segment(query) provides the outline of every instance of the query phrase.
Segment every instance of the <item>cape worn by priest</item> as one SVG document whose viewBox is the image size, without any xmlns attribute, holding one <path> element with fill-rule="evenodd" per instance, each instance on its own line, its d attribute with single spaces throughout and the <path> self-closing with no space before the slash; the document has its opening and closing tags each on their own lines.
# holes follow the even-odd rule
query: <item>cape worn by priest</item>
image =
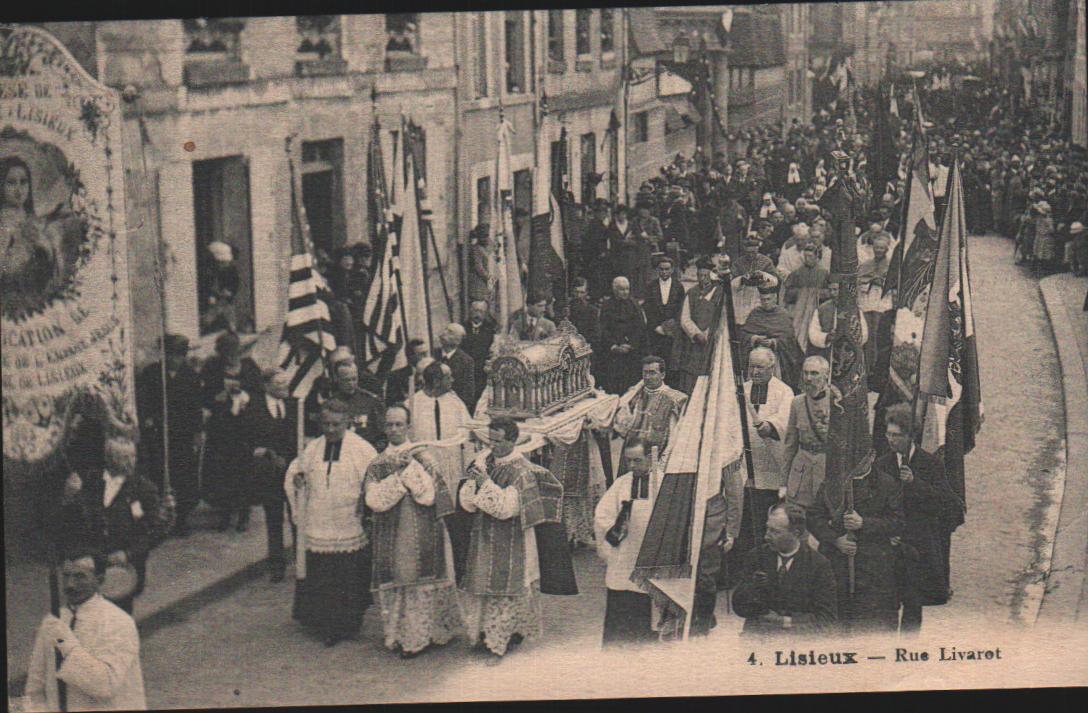
<svg viewBox="0 0 1088 713">
<path fill-rule="evenodd" d="M 432 644 L 445 644 L 453 637 L 460 624 L 456 598 L 452 548 L 443 520 L 455 510 L 449 491 L 431 456 L 424 454 L 412 455 L 412 442 L 406 441 L 398 445 L 390 444 L 368 467 L 364 487 L 366 507 L 372 511 L 373 576 L 371 581 L 381 609 L 387 649 L 400 649 L 403 655 L 418 653 Z"/>
<path fill-rule="evenodd" d="M 539 634 L 542 626 L 539 594 L 577 594 L 569 548 L 561 522 L 562 485 L 547 469 L 533 464 L 517 451 L 499 459 L 486 449 L 477 456 L 459 490 L 458 503 L 465 511 L 475 513 L 465 572 L 459 586 L 463 594 L 465 623 L 472 639 L 482 635 L 487 648 L 499 655 L 504 654 L 512 636 L 519 634 L 526 638 Z"/>
</svg>

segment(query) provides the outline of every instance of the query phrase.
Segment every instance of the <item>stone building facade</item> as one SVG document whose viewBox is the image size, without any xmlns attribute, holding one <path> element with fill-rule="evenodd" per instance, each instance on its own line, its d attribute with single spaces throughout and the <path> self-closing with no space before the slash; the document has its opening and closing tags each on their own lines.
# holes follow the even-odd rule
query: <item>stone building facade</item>
<svg viewBox="0 0 1088 713">
<path fill-rule="evenodd" d="M 233 245 L 243 288 L 238 299 L 240 321 L 248 331 L 260 331 L 282 323 L 286 306 L 286 268 L 290 256 L 291 190 L 285 141 L 291 137 L 302 184 L 302 195 L 316 248 L 330 254 L 338 247 L 368 240 L 367 154 L 375 119 L 381 124 L 386 162 L 390 162 L 403 115 L 424 129 L 425 173 L 437 240 L 437 261 L 456 285 L 456 251 L 450 248 L 457 212 L 453 150 L 456 77 L 451 14 L 432 14 L 238 18 L 234 19 L 121 21 L 93 23 L 93 44 L 87 27 L 54 27 L 93 48 L 93 68 L 99 78 L 113 88 L 137 88 L 139 97 L 125 106 L 125 161 L 127 182 L 138 363 L 153 359 L 159 328 L 158 293 L 153 280 L 154 247 L 161 238 L 167 254 L 166 330 L 201 339 L 201 292 L 209 263 L 207 244 L 218 239 Z M 441 281 L 432 261 L 431 292 L 441 296 Z"/>
</svg>

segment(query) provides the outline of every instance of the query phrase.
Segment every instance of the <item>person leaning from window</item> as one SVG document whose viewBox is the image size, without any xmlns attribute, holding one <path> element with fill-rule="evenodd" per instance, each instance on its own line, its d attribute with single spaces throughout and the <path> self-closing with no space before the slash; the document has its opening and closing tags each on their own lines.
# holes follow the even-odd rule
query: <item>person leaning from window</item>
<svg viewBox="0 0 1088 713">
<path fill-rule="evenodd" d="M 238 326 L 235 299 L 240 290 L 240 276 L 236 263 L 235 247 L 221 241 L 213 241 L 208 246 L 208 251 L 213 258 L 202 300 L 201 324 L 206 333 L 223 329 L 235 331 Z"/>
</svg>

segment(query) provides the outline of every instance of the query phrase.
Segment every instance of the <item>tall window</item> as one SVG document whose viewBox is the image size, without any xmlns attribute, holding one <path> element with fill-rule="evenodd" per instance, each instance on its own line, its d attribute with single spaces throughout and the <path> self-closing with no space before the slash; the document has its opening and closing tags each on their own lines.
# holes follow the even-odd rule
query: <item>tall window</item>
<svg viewBox="0 0 1088 713">
<path fill-rule="evenodd" d="M 567 172 L 567 159 L 566 142 L 561 140 L 552 142 L 550 146 L 550 161 L 551 191 L 557 196 L 562 195 L 564 188 L 564 181 L 563 179 Z"/>
<path fill-rule="evenodd" d="M 519 11 L 508 11 L 504 13 L 505 41 L 506 89 L 508 93 L 521 93 L 526 91 L 525 72 L 524 15 Z"/>
<path fill-rule="evenodd" d="M 564 38 L 563 33 L 564 27 L 563 18 L 564 10 L 548 10 L 548 55 L 549 59 L 561 63 L 564 59 Z"/>
<path fill-rule="evenodd" d="M 314 246 L 330 255 L 346 241 L 343 193 L 343 139 L 302 143 L 302 197 Z"/>
<path fill-rule="evenodd" d="M 200 334 L 204 335 L 222 329 L 232 322 L 239 332 L 252 332 L 254 320 L 252 240 L 250 225 L 249 164 L 241 155 L 225 158 L 195 161 L 192 166 L 195 236 L 198 260 L 197 283 L 199 294 Z M 214 242 L 222 242 L 230 245 L 233 259 L 229 268 L 218 267 L 208 247 Z"/>
<path fill-rule="evenodd" d="M 576 10 L 576 51 L 578 55 L 587 55 L 591 54 L 591 39 L 590 35 L 591 21 L 591 10 Z"/>
<path fill-rule="evenodd" d="M 581 136 L 581 182 L 582 204 L 588 206 L 593 202 L 596 192 L 595 172 L 596 166 L 596 142 L 594 133 L 588 133 Z"/>
<path fill-rule="evenodd" d="M 486 14 L 478 11 L 475 15 L 475 90 L 477 98 L 487 97 L 489 92 L 487 62 L 487 27 Z"/>
<path fill-rule="evenodd" d="M 600 9 L 600 30 L 601 50 L 602 54 L 607 53 L 614 52 L 615 46 L 615 32 L 614 9 Z"/>
<path fill-rule="evenodd" d="M 393 13 L 386 16 L 387 52 L 396 52 L 419 53 L 419 13 Z"/>
</svg>

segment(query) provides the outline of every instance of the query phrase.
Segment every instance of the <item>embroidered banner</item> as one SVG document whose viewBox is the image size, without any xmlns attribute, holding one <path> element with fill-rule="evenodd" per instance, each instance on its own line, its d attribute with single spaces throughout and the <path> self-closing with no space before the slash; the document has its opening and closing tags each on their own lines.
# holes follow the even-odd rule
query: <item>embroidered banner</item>
<svg viewBox="0 0 1088 713">
<path fill-rule="evenodd" d="M 133 424 L 131 320 L 121 142 L 121 115 L 118 94 L 93 79 L 55 38 L 37 27 L 0 25 L 0 204 L 0 290 L 4 467 L 39 468 L 49 464 L 63 442 L 75 397 L 94 392 L 107 404 L 114 418 Z"/>
</svg>

